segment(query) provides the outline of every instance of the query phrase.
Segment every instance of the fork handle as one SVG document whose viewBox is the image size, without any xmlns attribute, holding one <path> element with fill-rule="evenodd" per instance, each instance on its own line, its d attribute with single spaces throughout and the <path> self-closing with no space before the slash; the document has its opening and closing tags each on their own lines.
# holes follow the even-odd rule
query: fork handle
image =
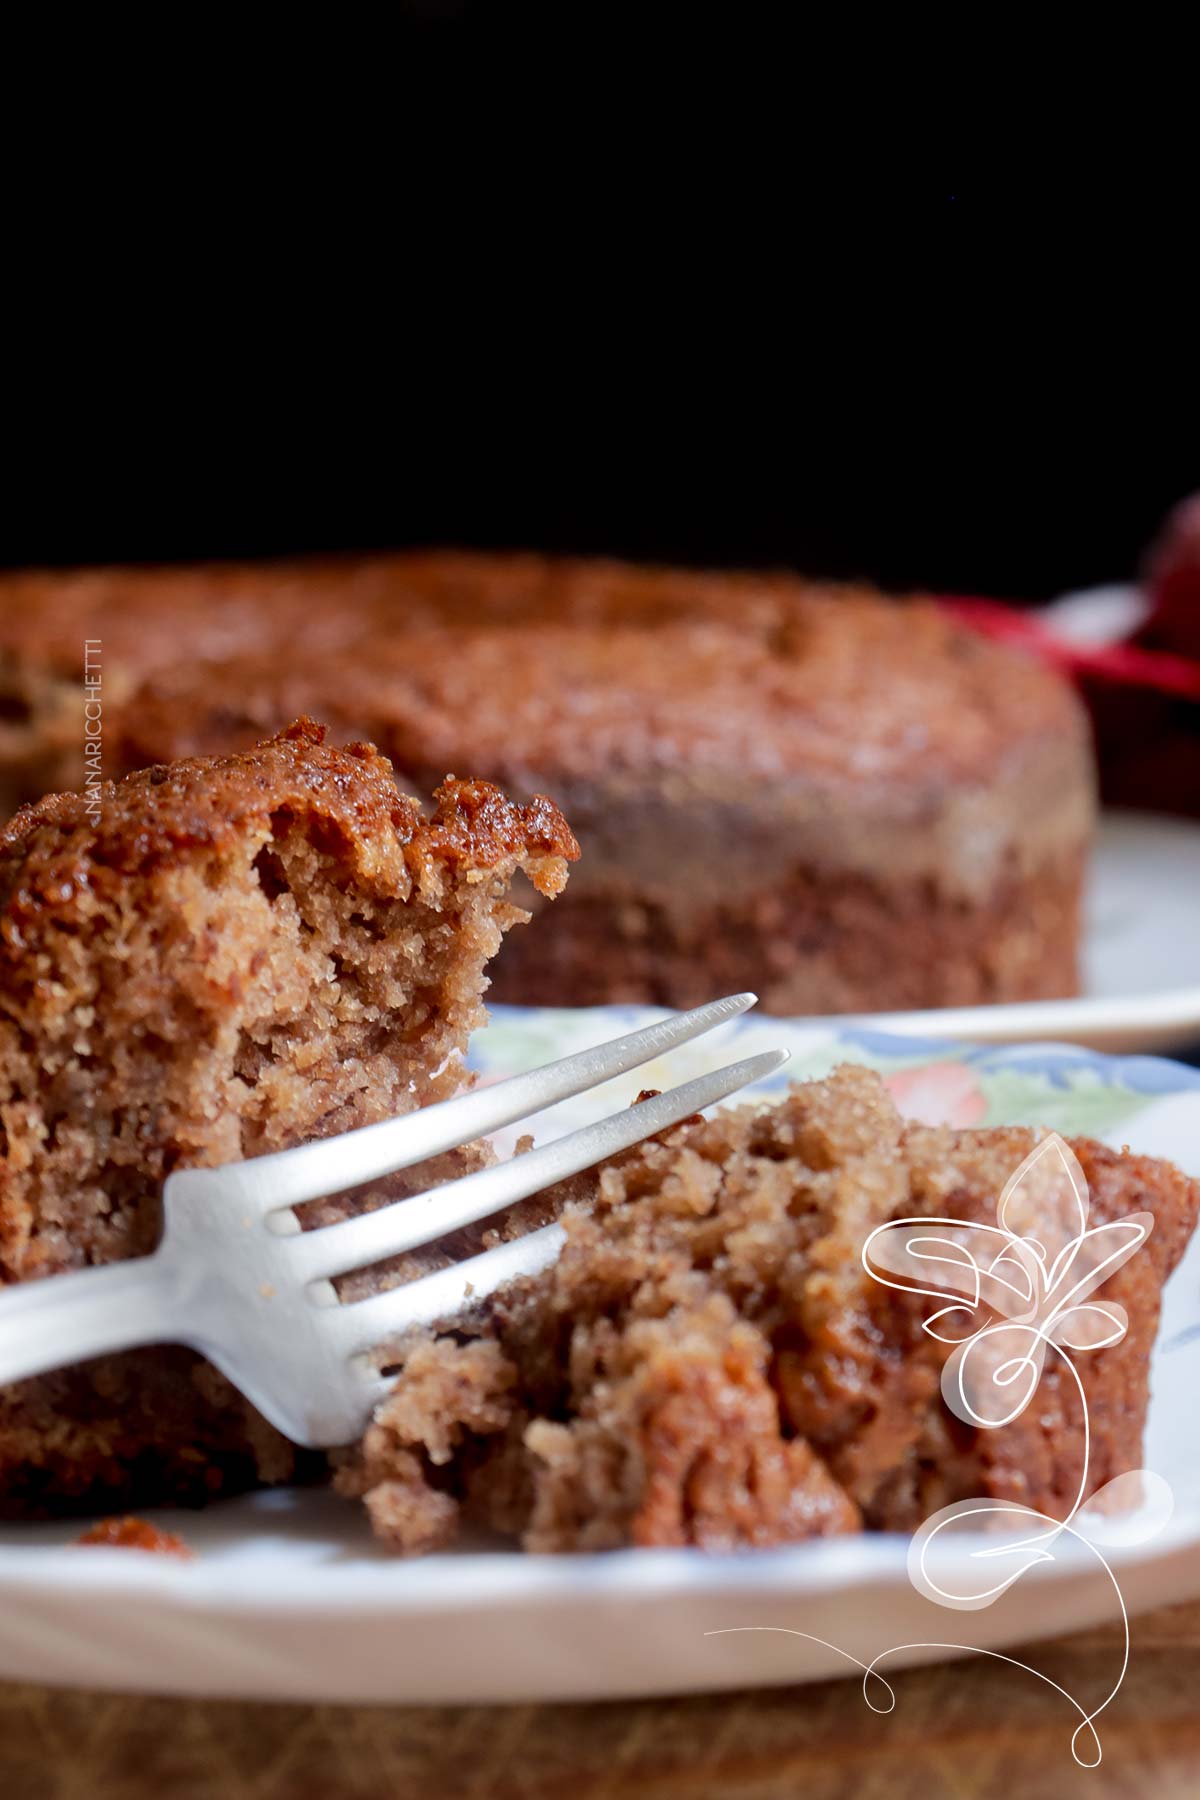
<svg viewBox="0 0 1200 1800">
<path fill-rule="evenodd" d="M 80 1362 L 101 1354 L 153 1343 L 179 1341 L 179 1301 L 166 1265 L 157 1253 L 150 1256 L 0 1288 L 0 1385 Z"/>
</svg>

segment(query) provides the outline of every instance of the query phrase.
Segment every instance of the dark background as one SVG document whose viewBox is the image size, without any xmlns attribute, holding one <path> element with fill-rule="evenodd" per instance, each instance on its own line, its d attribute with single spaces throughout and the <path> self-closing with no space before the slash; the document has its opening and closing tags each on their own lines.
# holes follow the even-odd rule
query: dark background
<svg viewBox="0 0 1200 1800">
<path fill-rule="evenodd" d="M 1114 412 L 1105 422 L 1070 407 L 1018 407 L 979 380 L 926 368 L 924 389 L 803 388 L 798 346 L 790 369 L 764 373 L 749 393 L 701 399 L 678 392 L 629 391 L 630 364 L 606 393 L 594 370 L 525 371 L 518 387 L 459 370 L 442 386 L 391 372 L 354 381 L 346 393 L 305 396 L 280 391 L 214 398 L 171 381 L 164 411 L 139 387 L 114 400 L 75 397 L 57 432 L 29 452 L 0 524 L 0 556 L 6 564 L 185 558 L 427 543 L 534 546 L 696 563 L 794 565 L 814 573 L 869 576 L 885 585 L 1031 598 L 1131 574 L 1168 506 L 1200 482 L 1200 458 L 1172 433 L 1146 439 Z"/>
<path fill-rule="evenodd" d="M 1200 482 L 1191 243 L 1195 196 L 1143 174 L 1083 165 L 1018 164 L 1009 134 L 1003 174 L 984 176 L 961 151 L 971 92 L 947 87 L 933 108 L 934 139 L 916 172 L 897 172 L 896 148 L 921 118 L 919 93 L 904 89 L 902 130 L 867 136 L 873 105 L 856 85 L 831 119 L 814 107 L 823 83 L 811 62 L 783 62 L 776 92 L 770 46 L 735 46 L 748 77 L 701 83 L 675 61 L 653 76 L 625 46 L 620 87 L 579 81 L 593 48 L 510 55 L 501 79 L 487 9 L 433 4 L 403 9 L 397 46 L 295 90 L 281 69 L 270 98 L 286 115 L 244 156 L 243 112 L 262 124 L 263 92 L 204 94 L 193 117 L 175 88 L 150 96 L 176 134 L 168 152 L 153 121 L 123 139 L 113 106 L 54 192 L 30 195 L 26 220 L 10 216 L 0 558 L 6 564 L 231 556 L 426 543 L 535 546 L 707 564 L 784 564 L 896 586 L 1029 598 L 1130 575 L 1169 506 Z"/>
</svg>

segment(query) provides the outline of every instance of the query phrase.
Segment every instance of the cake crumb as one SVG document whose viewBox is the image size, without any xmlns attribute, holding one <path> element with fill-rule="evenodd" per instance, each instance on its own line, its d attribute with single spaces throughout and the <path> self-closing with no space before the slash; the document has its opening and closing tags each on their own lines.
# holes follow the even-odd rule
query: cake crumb
<svg viewBox="0 0 1200 1800">
<path fill-rule="evenodd" d="M 78 1546 L 114 1547 L 133 1549 L 156 1554 L 169 1555 L 189 1560 L 194 1558 L 195 1553 L 179 1535 L 167 1532 L 145 1520 L 131 1515 L 101 1519 L 83 1532 L 75 1541 Z"/>
</svg>

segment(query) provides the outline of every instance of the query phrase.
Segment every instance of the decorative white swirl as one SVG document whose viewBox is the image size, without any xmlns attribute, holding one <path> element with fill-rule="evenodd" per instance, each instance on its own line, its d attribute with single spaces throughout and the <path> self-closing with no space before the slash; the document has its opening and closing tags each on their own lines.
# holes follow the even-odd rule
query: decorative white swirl
<svg viewBox="0 0 1200 1800">
<path fill-rule="evenodd" d="M 941 1373 L 942 1394 L 957 1417 L 978 1428 L 996 1428 L 1013 1422 L 1026 1409 L 1040 1382 L 1048 1346 L 1064 1351 L 1097 1349 L 1120 1342 L 1129 1324 L 1121 1306 L 1093 1302 L 1090 1295 L 1141 1246 L 1154 1226 L 1153 1214 L 1141 1212 L 1089 1230 L 1087 1182 L 1075 1154 L 1058 1134 L 1049 1134 L 1025 1160 L 1001 1193 L 997 1226 L 964 1224 L 953 1218 L 918 1216 L 888 1222 L 872 1231 L 861 1253 L 865 1269 L 877 1282 L 919 1296 L 952 1301 L 922 1324 L 929 1336 L 955 1346 Z"/>
<path fill-rule="evenodd" d="M 1090 1428 L 1085 1389 L 1069 1353 L 1101 1349 L 1121 1342 L 1129 1322 L 1121 1306 L 1091 1296 L 1147 1240 L 1155 1218 L 1145 1211 L 1089 1229 L 1087 1178 L 1069 1145 L 1055 1132 L 1041 1141 L 1007 1182 L 997 1206 L 997 1226 L 967 1225 L 954 1218 L 919 1216 L 890 1221 L 871 1232 L 861 1254 L 865 1271 L 884 1286 L 947 1303 L 922 1323 L 925 1333 L 953 1349 L 942 1367 L 941 1388 L 946 1404 L 961 1420 L 978 1429 L 997 1429 L 1018 1419 L 1037 1391 L 1048 1351 L 1055 1352 L 1072 1379 L 1082 1414 L 1083 1450 L 1080 1483 L 1068 1514 L 1060 1520 L 1016 1502 L 987 1498 L 961 1500 L 941 1509 L 922 1524 L 909 1544 L 908 1571 L 915 1590 L 939 1606 L 966 1611 L 992 1605 L 1032 1568 L 1055 1562 L 1054 1546 L 1064 1534 L 1087 1546 L 1113 1585 L 1123 1624 L 1124 1646 L 1120 1670 L 1111 1692 L 1090 1711 L 1043 1673 L 1018 1659 L 969 1645 L 928 1642 L 893 1646 L 866 1664 L 839 1650 L 864 1671 L 863 1694 L 873 1711 L 891 1711 L 896 1697 L 878 1668 L 889 1656 L 916 1649 L 967 1651 L 1018 1666 L 1064 1695 L 1080 1717 L 1071 1740 L 1071 1754 L 1082 1767 L 1098 1767 L 1103 1753 L 1094 1721 L 1119 1693 L 1129 1661 L 1128 1617 L 1120 1588 L 1097 1543 L 1140 1544 L 1165 1525 L 1174 1505 L 1168 1485 L 1152 1471 L 1127 1471 L 1088 1500 Z M 886 1703 L 872 1700 L 870 1682 L 881 1683 Z"/>
<path fill-rule="evenodd" d="M 944 1402 L 961 1420 L 979 1429 L 996 1429 L 1017 1420 L 1037 1391 L 1048 1349 L 1057 1353 L 1072 1379 L 1080 1401 L 1084 1439 L 1080 1484 L 1066 1518 L 1057 1519 L 1022 1504 L 988 1498 L 956 1502 L 934 1513 L 913 1536 L 908 1555 L 909 1577 L 917 1591 L 941 1606 L 968 1611 L 990 1605 L 1034 1567 L 1055 1561 L 1053 1546 L 1064 1533 L 1089 1546 L 1114 1587 L 1124 1626 L 1124 1650 L 1117 1682 L 1100 1705 L 1087 1712 L 1073 1700 L 1081 1719 L 1071 1739 L 1072 1755 L 1083 1767 L 1097 1767 L 1103 1756 L 1094 1720 L 1119 1692 L 1129 1661 L 1128 1617 L 1116 1578 L 1094 1542 L 1092 1530 L 1073 1525 L 1089 1491 L 1090 1424 L 1084 1387 L 1068 1351 L 1096 1350 L 1119 1343 L 1129 1326 L 1123 1307 L 1093 1300 L 1094 1292 L 1143 1245 L 1155 1223 L 1152 1213 L 1139 1213 L 1090 1229 L 1087 1179 L 1072 1149 L 1056 1132 L 1042 1140 L 1008 1181 L 998 1202 L 996 1226 L 966 1225 L 952 1218 L 914 1217 L 889 1222 L 872 1232 L 862 1251 L 863 1266 L 876 1282 L 917 1295 L 951 1302 L 922 1323 L 929 1336 L 954 1346 L 941 1371 Z M 1122 1475 L 1091 1499 L 1089 1511 L 1098 1521 L 1148 1495 L 1154 1503 L 1127 1541 L 1143 1541 L 1170 1517 L 1171 1495 L 1161 1478 L 1142 1470 Z M 990 1541 L 967 1551 L 954 1538 L 986 1529 Z M 1079 1753 L 1083 1733 L 1094 1756 Z"/>
</svg>

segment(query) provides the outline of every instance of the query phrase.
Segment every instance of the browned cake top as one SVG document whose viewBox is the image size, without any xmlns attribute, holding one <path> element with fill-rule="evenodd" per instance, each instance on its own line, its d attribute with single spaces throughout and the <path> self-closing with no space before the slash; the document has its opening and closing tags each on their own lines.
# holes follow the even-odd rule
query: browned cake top
<svg viewBox="0 0 1200 1800">
<path fill-rule="evenodd" d="M 506 784 L 585 782 L 623 773 L 775 779 L 793 777 L 838 786 L 984 779 L 1034 744 L 1067 746 L 1083 764 L 1087 729 L 1074 695 L 1054 674 L 963 629 L 926 602 L 896 603 L 857 591 L 839 596 L 797 589 L 776 625 L 717 621 L 609 623 L 549 620 L 421 628 L 364 638 L 352 651 L 241 658 L 214 668 L 192 665 L 151 678 L 128 710 L 122 753 L 129 763 L 206 751 L 253 739 L 300 711 L 318 711 L 339 735 L 367 733 L 407 772 L 422 782 L 470 766 Z"/>
<path fill-rule="evenodd" d="M 979 638 L 924 601 L 896 604 L 869 590 L 808 583 L 788 574 L 721 574 L 573 559 L 438 551 L 316 561 L 18 574 L 0 579 L 0 651 L 20 665 L 77 674 L 85 635 L 102 638 L 107 695 L 118 699 L 143 680 L 150 683 L 125 718 L 125 766 L 246 745 L 304 711 L 329 719 L 340 735 L 368 735 L 422 779 L 469 767 L 518 783 L 531 774 L 569 779 L 609 770 L 727 768 L 768 777 L 789 773 L 850 780 L 985 777 L 1013 744 L 1040 738 L 1083 742 L 1083 718 L 1069 689 L 1052 673 Z"/>
<path fill-rule="evenodd" d="M 124 687 L 149 671 L 190 657 L 208 660 L 246 651 L 284 647 L 301 637 L 325 648 L 344 643 L 372 619 L 394 616 L 403 584 L 397 581 L 393 559 L 322 559 L 260 563 L 16 571 L 0 576 L 0 652 L 26 666 L 52 669 L 77 679 L 85 637 L 102 640 L 106 677 Z"/>
<path fill-rule="evenodd" d="M 27 952 L 30 933 L 67 927 L 96 884 L 184 856 L 191 850 L 219 851 L 267 820 L 287 814 L 318 815 L 360 884 L 379 894 L 400 895 L 423 885 L 437 870 L 488 869 L 514 857 L 525 860 L 532 879 L 547 892 L 562 886 L 563 862 L 578 857 L 578 846 L 557 807 L 542 797 L 520 807 L 486 781 L 449 781 L 439 791 L 431 818 L 396 788 L 390 763 L 369 743 L 337 748 L 325 742 L 325 728 L 303 718 L 266 743 L 217 760 L 192 759 L 149 768 L 88 793 L 53 794 L 22 809 L 0 834 L 0 966 Z"/>
<path fill-rule="evenodd" d="M 805 585 L 792 576 L 688 571 L 522 553 L 493 554 L 439 550 L 254 562 L 16 571 L 0 574 L 0 650 L 25 662 L 76 674 L 85 636 L 101 637 L 108 667 L 129 679 L 188 657 L 212 660 L 247 651 L 352 645 L 366 632 L 441 622 L 508 622 L 560 618 L 603 624 L 629 619 L 645 625 L 708 615 L 766 622 L 777 618 L 787 596 Z"/>
</svg>

